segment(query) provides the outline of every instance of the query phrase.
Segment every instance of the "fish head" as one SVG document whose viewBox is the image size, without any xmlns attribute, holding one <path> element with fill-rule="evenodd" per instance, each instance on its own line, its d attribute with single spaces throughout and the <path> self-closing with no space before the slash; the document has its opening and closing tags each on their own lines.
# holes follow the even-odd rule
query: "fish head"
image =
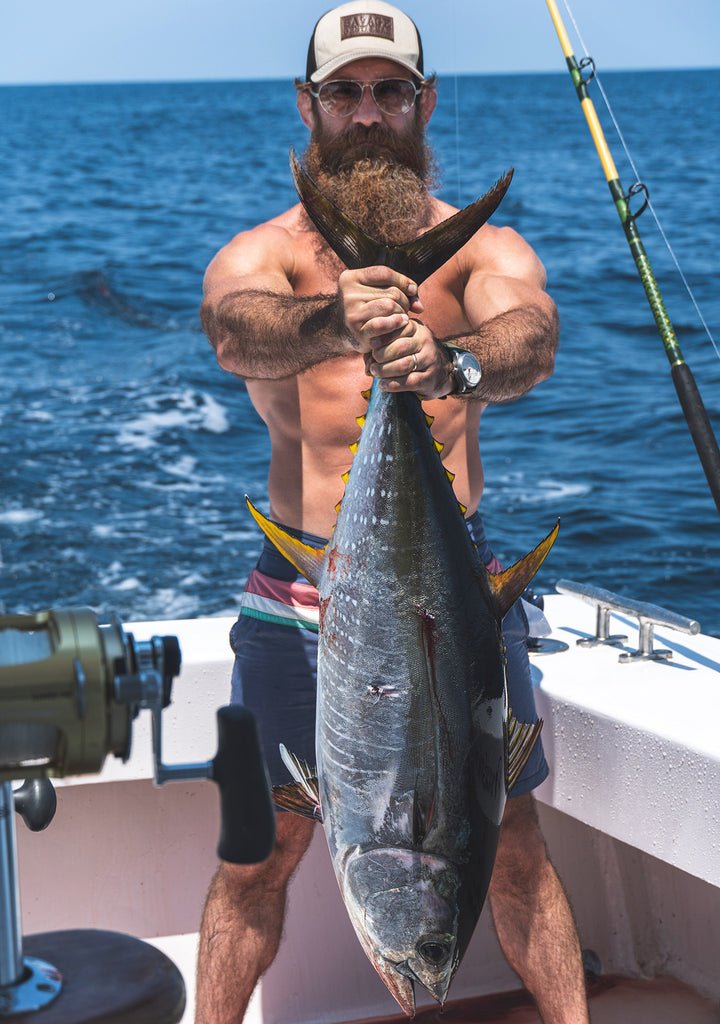
<svg viewBox="0 0 720 1024">
<path fill-rule="evenodd" d="M 355 854 L 346 865 L 344 893 L 350 916 L 361 943 L 374 966 L 404 1011 L 411 1016 L 415 1013 L 414 983 L 418 981 L 439 1003 L 444 1003 L 451 981 L 459 962 L 458 947 L 459 904 L 461 879 L 454 866 L 440 857 L 406 849 L 384 848 Z"/>
</svg>

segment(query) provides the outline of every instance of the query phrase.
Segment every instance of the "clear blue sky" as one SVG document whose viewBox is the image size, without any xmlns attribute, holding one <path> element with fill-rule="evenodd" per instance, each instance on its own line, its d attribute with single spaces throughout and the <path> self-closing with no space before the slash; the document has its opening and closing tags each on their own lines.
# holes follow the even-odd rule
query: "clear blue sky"
<svg viewBox="0 0 720 1024">
<path fill-rule="evenodd" d="M 184 80 L 255 78 L 291 78 L 303 71 L 308 39 L 315 20 L 334 4 L 325 0 L 11 0 L 0 7 L 0 83 Z M 414 17 L 423 35 L 427 66 L 441 73 L 565 70 L 563 60 L 544 0 L 409 0 L 405 9 Z M 583 38 L 599 69 L 710 66 L 720 65 L 720 0 L 572 0 L 571 6 Z M 562 1 L 558 2 L 577 55 L 584 55 Z"/>
</svg>

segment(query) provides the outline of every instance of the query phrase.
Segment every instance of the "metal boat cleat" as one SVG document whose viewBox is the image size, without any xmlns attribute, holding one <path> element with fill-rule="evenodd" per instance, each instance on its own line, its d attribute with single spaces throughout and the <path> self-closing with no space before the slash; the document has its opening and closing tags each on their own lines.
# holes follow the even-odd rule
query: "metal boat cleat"
<svg viewBox="0 0 720 1024">
<path fill-rule="evenodd" d="M 609 635 L 609 618 L 612 613 L 627 615 L 638 620 L 639 645 L 636 651 L 624 651 L 618 656 L 619 663 L 632 663 L 640 661 L 669 661 L 672 657 L 672 651 L 665 649 L 653 649 L 654 629 L 656 625 L 693 635 L 700 633 L 700 626 L 698 622 L 656 605 L 629 599 L 600 588 L 562 579 L 556 583 L 556 592 L 575 596 L 588 603 L 595 605 L 597 610 L 596 633 L 594 637 L 581 638 L 576 641 L 578 646 L 590 648 L 601 644 L 619 646 L 628 639 L 627 635 Z"/>
</svg>

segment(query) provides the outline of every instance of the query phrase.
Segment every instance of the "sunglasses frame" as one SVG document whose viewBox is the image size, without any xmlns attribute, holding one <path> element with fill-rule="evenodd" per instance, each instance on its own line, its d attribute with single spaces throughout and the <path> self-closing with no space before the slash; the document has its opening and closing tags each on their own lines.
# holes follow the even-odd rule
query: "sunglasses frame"
<svg viewBox="0 0 720 1024">
<path fill-rule="evenodd" d="M 355 113 L 362 103 L 366 89 L 370 89 L 373 101 L 380 111 L 387 116 L 400 116 L 411 111 L 416 102 L 418 95 L 422 92 L 423 82 L 418 86 L 411 80 L 393 76 L 386 78 L 378 79 L 371 82 L 363 82 L 351 79 L 337 79 L 330 82 L 325 82 L 320 85 L 317 90 L 309 89 L 310 95 L 317 99 L 324 112 L 329 116 L 341 119 L 351 116 Z M 320 94 L 324 86 L 335 84 L 354 84 L 361 88 L 361 93 L 356 105 L 347 114 L 336 114 L 327 109 Z M 401 82 L 409 84 L 414 90 L 414 95 L 412 101 L 406 110 L 393 113 L 384 109 L 377 101 L 374 90 L 376 86 L 387 82 Z"/>
</svg>

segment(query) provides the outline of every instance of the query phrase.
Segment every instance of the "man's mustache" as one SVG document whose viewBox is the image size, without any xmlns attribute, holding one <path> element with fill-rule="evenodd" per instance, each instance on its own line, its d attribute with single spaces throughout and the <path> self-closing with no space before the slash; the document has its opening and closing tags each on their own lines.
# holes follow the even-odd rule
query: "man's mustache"
<svg viewBox="0 0 720 1024">
<path fill-rule="evenodd" d="M 411 131 L 401 134 L 397 133 L 383 123 L 367 125 L 359 124 L 350 125 L 337 135 L 330 137 L 322 133 L 316 139 L 323 169 L 330 173 L 334 173 L 350 167 L 360 160 L 368 159 L 408 166 L 422 175 L 424 168 L 423 140 L 421 134 Z"/>
</svg>

